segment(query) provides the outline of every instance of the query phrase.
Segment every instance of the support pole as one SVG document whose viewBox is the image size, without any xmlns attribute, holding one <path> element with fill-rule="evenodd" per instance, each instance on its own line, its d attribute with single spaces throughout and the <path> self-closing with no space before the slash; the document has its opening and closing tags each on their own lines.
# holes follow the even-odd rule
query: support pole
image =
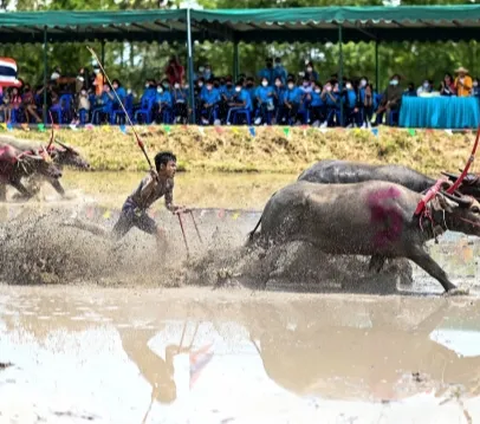
<svg viewBox="0 0 480 424">
<path fill-rule="evenodd" d="M 339 70 L 338 77 L 339 91 L 341 95 L 342 100 L 343 98 L 343 73 L 344 69 L 343 56 L 343 48 L 342 50 L 343 39 L 342 26 L 343 25 L 339 24 L 338 29 L 339 54 Z M 341 102 L 340 107 L 340 123 L 342 127 L 344 124 L 344 119 L 343 102 Z"/>
<path fill-rule="evenodd" d="M 380 92 L 379 83 L 379 76 L 380 78 L 379 71 L 379 44 L 378 40 L 375 40 L 375 79 L 376 77 L 375 87 L 378 94 Z"/>
<path fill-rule="evenodd" d="M 189 94 L 189 101 L 191 110 L 190 119 L 190 123 L 195 124 L 196 122 L 195 94 L 194 91 L 194 72 L 193 49 L 192 37 L 191 20 L 191 12 L 190 8 L 186 8 L 187 34 L 187 40 L 188 62 L 187 64 L 188 68 Z"/>
<path fill-rule="evenodd" d="M 237 41 L 234 41 L 233 46 L 233 74 L 235 84 L 238 79 L 239 71 L 239 45 Z"/>
<path fill-rule="evenodd" d="M 101 60 L 102 66 L 106 67 L 105 66 L 105 42 L 103 39 L 101 42 Z M 103 84 L 105 84 L 105 75 L 103 75 Z"/>
<path fill-rule="evenodd" d="M 47 92 L 48 58 L 48 50 L 47 52 L 48 45 L 47 32 L 47 28 L 45 25 L 44 30 L 44 38 L 43 47 L 44 53 L 43 57 L 44 61 L 44 80 L 43 103 L 43 120 L 45 126 L 47 123 Z"/>
</svg>

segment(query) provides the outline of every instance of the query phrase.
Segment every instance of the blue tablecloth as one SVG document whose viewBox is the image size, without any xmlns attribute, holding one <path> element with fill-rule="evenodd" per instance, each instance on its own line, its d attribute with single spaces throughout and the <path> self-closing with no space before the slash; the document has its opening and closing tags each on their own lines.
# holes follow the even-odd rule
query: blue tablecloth
<svg viewBox="0 0 480 424">
<path fill-rule="evenodd" d="M 403 97 L 400 113 L 399 124 L 402 127 L 415 128 L 432 128 L 451 129 L 476 128 L 480 121 L 480 112 L 479 101 L 477 97 L 433 97 L 429 98 L 415 97 Z"/>
</svg>

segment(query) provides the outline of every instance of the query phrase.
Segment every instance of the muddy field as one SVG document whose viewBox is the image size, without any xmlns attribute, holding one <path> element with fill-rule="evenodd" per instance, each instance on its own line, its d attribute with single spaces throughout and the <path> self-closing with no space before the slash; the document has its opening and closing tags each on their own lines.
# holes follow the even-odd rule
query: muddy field
<svg viewBox="0 0 480 424">
<path fill-rule="evenodd" d="M 9 423 L 291 423 L 473 423 L 480 419 L 480 359 L 479 243 L 474 239 L 447 232 L 438 245 L 428 244 L 434 257 L 460 287 L 470 288 L 471 295 L 454 298 L 443 297 L 441 285 L 406 260 L 391 261 L 380 274 L 369 274 L 365 257 L 331 257 L 296 243 L 268 252 L 243 250 L 245 238 L 257 221 L 267 196 L 296 176 L 204 176 L 204 185 L 186 175 L 179 176 L 175 193 L 180 203 L 192 206 L 203 242 L 198 239 L 191 217 L 184 216 L 190 258 L 182 238 L 178 219 L 157 206 L 151 213 L 169 232 L 169 249 L 166 261 L 159 260 L 153 240 L 134 229 L 118 244 L 71 226 L 73 218 L 110 229 L 118 216 L 121 203 L 137 183 L 142 174 L 129 174 L 122 180 L 119 175 L 67 174 L 68 200 L 61 201 L 47 188 L 42 199 L 23 204 L 0 205 L 0 300 L 0 423 Z"/>
</svg>

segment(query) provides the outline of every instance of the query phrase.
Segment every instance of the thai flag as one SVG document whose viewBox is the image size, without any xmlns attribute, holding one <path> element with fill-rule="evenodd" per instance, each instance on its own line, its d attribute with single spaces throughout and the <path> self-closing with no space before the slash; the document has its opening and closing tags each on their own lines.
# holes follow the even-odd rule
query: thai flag
<svg viewBox="0 0 480 424">
<path fill-rule="evenodd" d="M 17 86 L 17 87 L 21 85 L 20 81 L 18 81 L 17 76 L 17 66 L 16 61 L 10 58 L 0 57 L 0 86 L 6 87 L 13 86 Z"/>
</svg>

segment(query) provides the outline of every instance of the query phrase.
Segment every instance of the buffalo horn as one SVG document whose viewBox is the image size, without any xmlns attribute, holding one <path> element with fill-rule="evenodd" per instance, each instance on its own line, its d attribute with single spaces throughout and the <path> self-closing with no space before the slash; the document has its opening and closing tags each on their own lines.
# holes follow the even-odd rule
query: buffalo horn
<svg viewBox="0 0 480 424">
<path fill-rule="evenodd" d="M 458 179 L 458 176 L 448 172 L 442 171 L 441 170 L 441 174 L 442 174 L 452 180 L 455 181 Z"/>
<path fill-rule="evenodd" d="M 70 147 L 60 141 L 56 138 L 55 137 L 55 142 L 67 150 L 73 150 Z"/>
<path fill-rule="evenodd" d="M 469 207 L 472 203 L 473 199 L 467 196 L 460 195 L 458 196 L 447 193 L 441 190 L 441 194 L 445 196 L 447 198 L 457 203 L 461 206 L 465 207 Z"/>
</svg>

